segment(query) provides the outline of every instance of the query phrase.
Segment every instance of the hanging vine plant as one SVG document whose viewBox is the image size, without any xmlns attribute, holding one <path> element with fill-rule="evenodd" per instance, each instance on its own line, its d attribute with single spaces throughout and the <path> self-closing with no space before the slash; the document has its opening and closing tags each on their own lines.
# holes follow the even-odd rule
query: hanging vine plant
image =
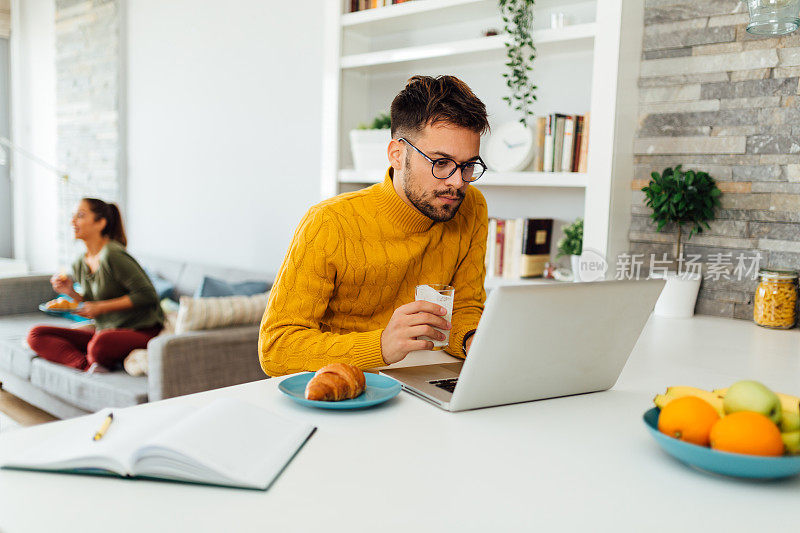
<svg viewBox="0 0 800 533">
<path fill-rule="evenodd" d="M 509 37 L 509 41 L 505 43 L 508 60 L 505 64 L 510 71 L 502 73 L 511 94 L 503 98 L 513 110 L 521 112 L 520 121 L 523 125 L 528 126 L 528 119 L 533 117 L 533 105 L 536 98 L 535 91 L 537 87 L 532 81 L 533 62 L 536 56 L 536 50 L 532 39 L 533 27 L 533 9 L 535 0 L 498 0 L 498 4 L 504 25 L 505 34 Z"/>
</svg>

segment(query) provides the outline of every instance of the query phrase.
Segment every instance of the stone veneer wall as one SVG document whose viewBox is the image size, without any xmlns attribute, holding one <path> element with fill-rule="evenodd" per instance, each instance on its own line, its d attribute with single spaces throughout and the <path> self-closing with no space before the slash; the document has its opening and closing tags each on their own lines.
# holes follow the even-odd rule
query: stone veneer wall
<svg viewBox="0 0 800 533">
<path fill-rule="evenodd" d="M 59 187 L 59 261 L 66 267 L 76 252 L 69 219 L 79 198 L 90 195 L 99 197 L 107 201 L 120 201 L 122 190 L 120 172 L 120 21 L 118 0 L 56 0 L 57 153 L 59 167 L 70 173 L 70 182 Z"/>
<path fill-rule="evenodd" d="M 750 259 L 760 251 L 762 264 L 800 269 L 800 96 L 798 88 L 800 73 L 800 31 L 781 37 L 758 38 L 745 32 L 747 17 L 745 5 L 738 0 L 646 0 L 643 51 L 640 74 L 640 103 L 639 126 L 634 148 L 635 170 L 630 240 L 632 253 L 674 255 L 675 227 L 668 227 L 657 233 L 640 189 L 648 183 L 650 172 L 683 163 L 685 169 L 705 170 L 714 177 L 723 193 L 716 221 L 711 223 L 711 230 L 694 236 L 685 246 L 685 254 L 702 254 L 706 269 L 710 263 L 727 264 L 727 257 L 714 254 L 732 254 L 732 264 L 740 254 Z M 733 276 L 716 280 L 704 277 L 696 309 L 698 313 L 752 320 L 753 294 L 757 281 L 739 281 Z"/>
</svg>

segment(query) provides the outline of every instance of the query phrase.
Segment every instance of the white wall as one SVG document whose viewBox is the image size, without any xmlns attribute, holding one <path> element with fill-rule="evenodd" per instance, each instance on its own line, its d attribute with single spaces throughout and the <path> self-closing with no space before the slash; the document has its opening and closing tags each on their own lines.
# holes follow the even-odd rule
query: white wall
<svg viewBox="0 0 800 533">
<path fill-rule="evenodd" d="M 55 9 L 53 0 L 39 0 L 35 1 L 13 0 L 11 4 L 12 25 L 11 30 L 11 128 L 12 140 L 25 149 L 50 162 L 56 162 L 55 67 Z M 18 155 L 12 157 L 12 176 L 14 180 L 14 257 L 26 260 L 32 270 L 51 271 L 57 269 L 57 232 L 59 221 L 57 217 L 57 175 Z"/>
<path fill-rule="evenodd" d="M 296 226 L 306 209 L 319 200 L 323 2 L 333 0 L 313 0 L 295 4 L 281 0 L 239 0 L 223 2 L 216 0 L 130 0 L 126 2 L 128 162 L 127 219 L 130 247 L 134 252 L 192 261 L 277 272 Z"/>
</svg>

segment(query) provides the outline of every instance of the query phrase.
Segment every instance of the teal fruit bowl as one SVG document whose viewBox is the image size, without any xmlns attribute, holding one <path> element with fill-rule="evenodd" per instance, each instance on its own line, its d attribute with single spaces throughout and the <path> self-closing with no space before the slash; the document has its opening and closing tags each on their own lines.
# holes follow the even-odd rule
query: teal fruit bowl
<svg viewBox="0 0 800 533">
<path fill-rule="evenodd" d="M 677 459 L 693 467 L 710 472 L 734 477 L 758 479 L 769 479 L 789 477 L 800 474 L 800 456 L 765 457 L 724 452 L 714 450 L 710 448 L 684 442 L 661 433 L 658 429 L 658 419 L 660 411 L 657 407 L 644 412 L 643 419 L 648 430 L 663 450 Z"/>
</svg>

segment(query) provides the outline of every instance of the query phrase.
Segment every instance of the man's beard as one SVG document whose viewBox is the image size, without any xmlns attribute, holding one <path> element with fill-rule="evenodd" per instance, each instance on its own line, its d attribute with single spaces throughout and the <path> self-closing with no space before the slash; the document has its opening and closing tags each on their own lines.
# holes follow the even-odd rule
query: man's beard
<svg viewBox="0 0 800 533">
<path fill-rule="evenodd" d="M 427 193 L 419 187 L 414 187 L 408 178 L 411 176 L 410 161 L 408 157 L 406 159 L 406 175 L 403 181 L 403 189 L 410 202 L 422 213 L 435 222 L 446 222 L 454 218 L 464 198 L 464 193 L 455 189 L 446 189 L 432 193 Z M 438 207 L 432 203 L 438 196 L 445 196 L 456 197 L 459 199 L 453 204 L 444 204 Z"/>
</svg>

